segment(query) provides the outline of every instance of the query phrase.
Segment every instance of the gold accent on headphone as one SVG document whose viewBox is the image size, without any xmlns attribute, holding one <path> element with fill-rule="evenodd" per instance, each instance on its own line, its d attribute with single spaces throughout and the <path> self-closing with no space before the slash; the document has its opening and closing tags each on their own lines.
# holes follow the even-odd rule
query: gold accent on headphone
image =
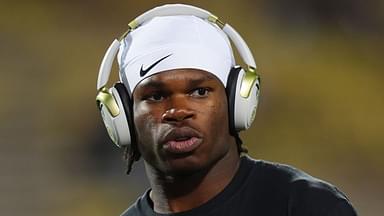
<svg viewBox="0 0 384 216">
<path fill-rule="evenodd" d="M 245 74 L 242 80 L 240 91 L 240 95 L 244 98 L 248 98 L 250 95 L 252 88 L 256 81 L 259 77 L 257 73 L 255 68 L 251 66 L 247 66 L 249 67 L 245 70 Z"/>
<path fill-rule="evenodd" d="M 101 108 L 101 104 L 107 108 L 110 114 L 114 117 L 116 117 L 120 112 L 118 105 L 115 99 L 111 94 L 106 87 L 103 87 L 98 93 L 96 97 L 96 102 L 98 107 Z"/>
<path fill-rule="evenodd" d="M 139 24 L 137 20 L 135 19 L 128 24 L 128 25 L 130 29 L 134 29 L 139 26 Z"/>
<path fill-rule="evenodd" d="M 122 41 L 131 31 L 139 26 L 139 24 L 137 20 L 135 19 L 136 20 L 132 20 L 128 25 L 128 30 L 123 33 L 119 38 L 119 41 Z"/>
<path fill-rule="evenodd" d="M 216 16 L 212 14 L 208 17 L 208 21 L 212 22 L 216 24 L 222 29 L 223 29 L 225 25 L 226 24 L 222 21 Z"/>
</svg>

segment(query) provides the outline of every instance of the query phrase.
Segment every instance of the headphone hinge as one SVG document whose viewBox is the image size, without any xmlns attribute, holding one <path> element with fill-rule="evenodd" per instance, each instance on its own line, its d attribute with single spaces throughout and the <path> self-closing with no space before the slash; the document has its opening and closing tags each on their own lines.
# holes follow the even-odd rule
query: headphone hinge
<svg viewBox="0 0 384 216">
<path fill-rule="evenodd" d="M 254 69 L 253 72 L 250 70 L 245 70 L 244 76 L 242 80 L 240 91 L 240 93 L 241 97 L 246 98 L 248 98 L 249 97 L 251 92 L 253 88 L 252 88 L 256 81 L 259 77 L 255 71 Z"/>
<path fill-rule="evenodd" d="M 96 102 L 99 109 L 101 109 L 101 105 L 104 105 L 108 110 L 110 114 L 114 117 L 116 117 L 120 112 L 118 105 L 115 99 L 111 94 L 106 87 L 103 87 L 98 93 L 96 97 Z"/>
<path fill-rule="evenodd" d="M 209 18 L 208 16 L 208 21 L 209 21 L 216 24 L 217 25 L 222 29 L 223 29 L 225 25 L 226 24 L 222 21 L 216 16 L 212 14 L 210 14 Z"/>
</svg>

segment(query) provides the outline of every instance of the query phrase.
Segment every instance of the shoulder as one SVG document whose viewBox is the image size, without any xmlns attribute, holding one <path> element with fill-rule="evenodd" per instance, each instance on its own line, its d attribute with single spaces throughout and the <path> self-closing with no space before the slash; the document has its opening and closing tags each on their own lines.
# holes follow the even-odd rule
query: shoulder
<svg viewBox="0 0 384 216">
<path fill-rule="evenodd" d="M 356 213 L 346 195 L 333 185 L 323 180 L 314 177 L 301 170 L 289 165 L 260 160 L 248 159 L 255 168 L 255 175 L 259 182 L 266 188 L 268 196 L 273 196 L 276 201 L 276 197 L 280 198 L 287 206 L 292 215 L 337 215 L 341 216 L 348 215 L 354 216 Z M 276 195 L 271 195 L 271 193 Z"/>
<path fill-rule="evenodd" d="M 348 197 L 335 186 L 325 181 L 312 177 L 308 178 L 299 178 L 292 181 L 290 189 L 289 207 L 291 211 L 296 213 L 299 215 L 326 215 L 353 216 L 357 215 Z"/>
<path fill-rule="evenodd" d="M 142 196 L 138 198 L 134 204 L 133 204 L 120 215 L 121 216 L 131 216 L 150 215 L 154 215 L 153 211 L 150 205 L 147 200 L 148 200 L 149 192 L 151 190 L 147 190 Z"/>
<path fill-rule="evenodd" d="M 336 198 L 346 198 L 344 194 L 331 184 L 325 181 L 312 176 L 305 172 L 299 169 L 289 165 L 273 162 L 261 160 L 256 160 L 248 157 L 248 159 L 255 167 L 255 171 L 260 178 L 265 179 L 269 182 L 274 186 L 273 184 L 282 184 L 289 192 L 294 194 L 297 193 L 311 195 L 319 193 L 330 194 L 335 195 Z"/>
<path fill-rule="evenodd" d="M 139 200 L 138 199 L 135 203 L 135 204 L 132 205 L 121 214 L 120 216 L 138 216 L 140 215 L 138 209 L 138 204 Z"/>
<path fill-rule="evenodd" d="M 302 171 L 301 170 L 289 165 L 273 162 L 262 160 L 258 160 L 251 158 L 247 156 L 242 159 L 252 167 L 253 178 L 258 180 L 257 182 L 264 185 L 264 184 L 268 185 L 272 187 L 278 187 L 287 191 L 298 182 L 304 181 L 308 182 L 312 182 L 314 183 L 319 181 L 317 179 Z"/>
</svg>

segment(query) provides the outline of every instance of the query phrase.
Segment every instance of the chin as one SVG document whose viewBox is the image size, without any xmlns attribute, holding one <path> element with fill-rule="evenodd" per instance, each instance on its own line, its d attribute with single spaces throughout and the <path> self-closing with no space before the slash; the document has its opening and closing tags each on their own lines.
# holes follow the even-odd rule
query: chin
<svg viewBox="0 0 384 216">
<path fill-rule="evenodd" d="M 195 174 L 199 172 L 208 168 L 208 166 L 199 159 L 195 157 L 189 156 L 186 157 L 168 158 L 165 166 L 163 172 L 168 175 L 186 175 Z"/>
</svg>

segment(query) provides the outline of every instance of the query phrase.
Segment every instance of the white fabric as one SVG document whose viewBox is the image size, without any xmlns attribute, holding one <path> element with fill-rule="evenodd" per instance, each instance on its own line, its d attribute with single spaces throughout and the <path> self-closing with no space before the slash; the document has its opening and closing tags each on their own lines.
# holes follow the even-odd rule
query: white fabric
<svg viewBox="0 0 384 216">
<path fill-rule="evenodd" d="M 125 73 L 131 93 L 140 81 L 152 75 L 166 70 L 188 68 L 204 70 L 213 74 L 226 86 L 228 73 L 235 63 L 231 46 L 229 40 L 224 32 L 218 27 L 200 18 L 193 16 L 172 16 L 156 17 L 143 24 L 133 31 L 122 41 L 118 55 L 118 61 L 120 69 L 120 80 Z M 157 64 L 142 77 L 140 75 L 140 68 L 146 69 L 162 58 L 169 55 L 171 55 L 164 59 Z"/>
</svg>

